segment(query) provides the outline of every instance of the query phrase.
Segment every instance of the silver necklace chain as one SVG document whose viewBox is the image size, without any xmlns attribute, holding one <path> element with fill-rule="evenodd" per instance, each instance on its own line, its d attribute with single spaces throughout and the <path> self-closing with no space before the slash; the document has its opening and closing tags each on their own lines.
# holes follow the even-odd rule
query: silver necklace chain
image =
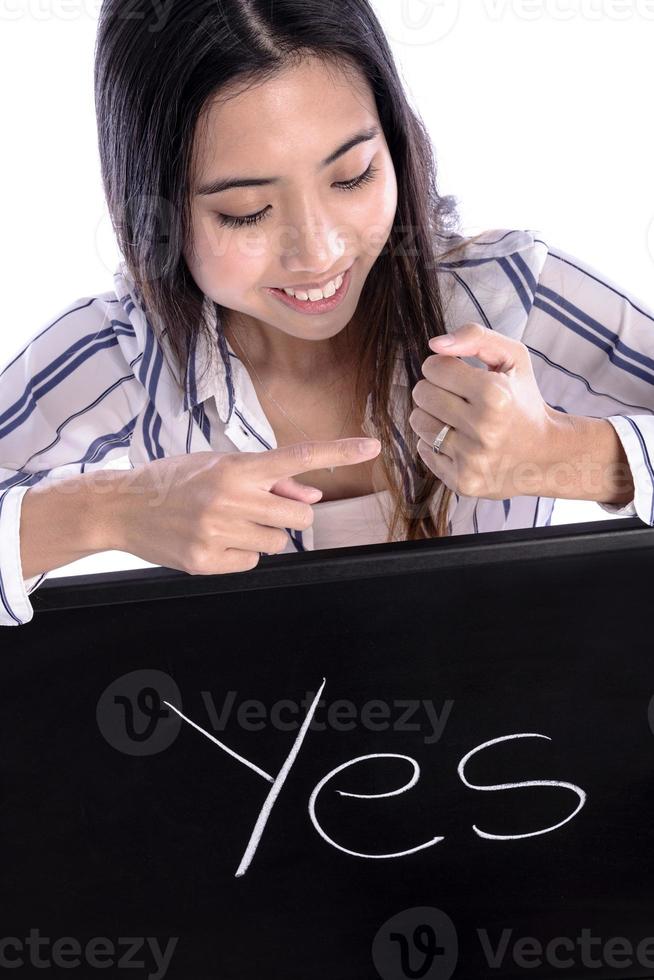
<svg viewBox="0 0 654 980">
<path fill-rule="evenodd" d="M 248 355 L 242 342 L 238 340 L 239 346 L 242 350 L 254 374 L 265 393 L 271 401 L 275 403 L 292 425 L 305 436 L 308 440 L 313 441 L 309 435 L 292 419 L 276 399 L 272 396 L 263 383 Z M 340 439 L 352 412 L 354 405 L 353 401 L 347 415 L 338 437 Z M 334 466 L 326 467 L 332 474 L 334 471 Z M 236 338 L 236 332 L 232 326 L 232 331 Z"/>
</svg>

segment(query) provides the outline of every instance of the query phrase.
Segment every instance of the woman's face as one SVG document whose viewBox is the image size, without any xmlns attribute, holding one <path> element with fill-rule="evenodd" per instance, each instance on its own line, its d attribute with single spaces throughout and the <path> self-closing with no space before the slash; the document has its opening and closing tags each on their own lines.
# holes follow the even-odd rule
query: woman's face
<svg viewBox="0 0 654 980">
<path fill-rule="evenodd" d="M 329 69 L 314 59 L 269 81 L 211 105 L 199 142 L 196 134 L 193 198 L 193 255 L 184 254 L 192 276 L 202 292 L 224 308 L 235 312 L 240 326 L 257 326 L 282 357 L 307 346 L 296 341 L 328 341 L 346 327 L 356 310 L 364 282 L 390 235 L 397 207 L 397 185 L 395 171 L 370 88 L 361 75 Z M 331 278 L 351 267 L 351 285 L 343 303 L 330 313 L 311 317 L 288 307 L 266 290 Z M 213 183 L 234 179 L 251 181 L 275 179 L 275 183 L 203 193 Z M 378 134 L 362 141 L 325 166 L 322 162 L 356 135 L 375 128 Z M 338 186 L 352 182 L 368 172 L 369 179 L 349 191 Z M 233 226 L 236 220 L 259 214 L 256 223 Z"/>
</svg>

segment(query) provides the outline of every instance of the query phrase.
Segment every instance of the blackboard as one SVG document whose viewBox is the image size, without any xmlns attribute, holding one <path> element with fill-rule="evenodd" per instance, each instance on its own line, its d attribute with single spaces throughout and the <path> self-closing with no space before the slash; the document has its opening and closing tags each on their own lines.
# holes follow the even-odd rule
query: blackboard
<svg viewBox="0 0 654 980">
<path fill-rule="evenodd" d="M 48 580 L 33 596 L 34 621 L 2 632 L 0 841 L 2 849 L 2 967 L 16 976 L 127 976 L 192 980 L 388 980 L 490 977 L 654 977 L 654 646 L 649 637 L 654 559 L 654 532 L 636 518 L 262 558 L 254 571 L 206 578 L 161 568 Z"/>
</svg>

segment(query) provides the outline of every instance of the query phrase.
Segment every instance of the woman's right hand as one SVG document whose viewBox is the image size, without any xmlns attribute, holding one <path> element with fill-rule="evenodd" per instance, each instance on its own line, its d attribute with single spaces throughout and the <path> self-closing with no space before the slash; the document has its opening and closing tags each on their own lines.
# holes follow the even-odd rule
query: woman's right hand
<svg viewBox="0 0 654 980">
<path fill-rule="evenodd" d="M 260 553 L 275 554 L 285 551 L 289 536 L 285 528 L 304 531 L 313 523 L 313 512 L 309 502 L 316 503 L 320 492 L 294 479 L 295 475 L 331 466 L 350 465 L 374 458 L 381 448 L 377 439 L 369 451 L 362 451 L 360 438 L 303 442 L 262 452 L 200 452 L 158 459 L 125 473 L 118 487 L 109 535 L 115 548 L 135 555 L 150 563 L 180 570 L 192 575 L 209 575 L 250 570 L 259 563 Z"/>
</svg>

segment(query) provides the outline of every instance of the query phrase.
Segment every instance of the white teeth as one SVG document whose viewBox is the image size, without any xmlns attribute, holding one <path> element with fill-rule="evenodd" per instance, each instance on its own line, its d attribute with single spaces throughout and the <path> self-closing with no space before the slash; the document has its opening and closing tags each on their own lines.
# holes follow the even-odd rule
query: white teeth
<svg viewBox="0 0 654 980">
<path fill-rule="evenodd" d="M 308 292 L 296 291 L 287 288 L 282 290 L 288 295 L 302 301 L 318 302 L 323 299 L 333 297 L 343 283 L 344 275 L 339 275 L 336 280 L 331 282 L 322 290 L 311 290 Z"/>
</svg>

